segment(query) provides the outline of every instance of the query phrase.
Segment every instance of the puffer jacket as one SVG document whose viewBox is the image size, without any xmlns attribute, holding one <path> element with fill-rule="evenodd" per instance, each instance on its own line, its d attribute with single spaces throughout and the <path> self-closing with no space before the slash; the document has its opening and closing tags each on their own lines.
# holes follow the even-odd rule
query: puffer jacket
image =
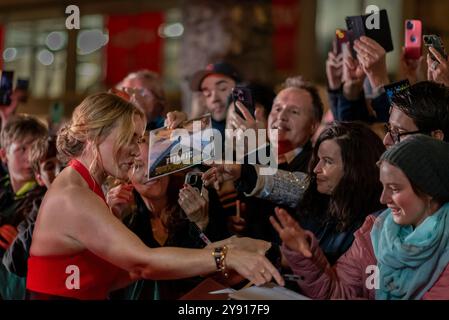
<svg viewBox="0 0 449 320">
<path fill-rule="evenodd" d="M 376 216 L 370 215 L 366 219 L 361 228 L 354 233 L 355 238 L 354 242 L 347 252 L 331 267 L 319 246 L 318 242 L 314 235 L 310 232 L 306 231 L 311 240 L 311 251 L 313 254 L 313 258 L 306 258 L 301 254 L 295 251 L 290 250 L 287 246 L 283 245 L 281 250 L 293 271 L 297 275 L 302 278 L 298 283 L 301 293 L 313 299 L 375 299 L 375 289 L 371 289 L 371 277 L 373 272 L 370 266 L 376 266 L 377 264 L 372 245 L 370 235 Z M 429 291 L 425 293 L 422 299 L 434 299 L 436 300 L 449 299 L 449 266 L 447 266 L 433 286 Z"/>
</svg>

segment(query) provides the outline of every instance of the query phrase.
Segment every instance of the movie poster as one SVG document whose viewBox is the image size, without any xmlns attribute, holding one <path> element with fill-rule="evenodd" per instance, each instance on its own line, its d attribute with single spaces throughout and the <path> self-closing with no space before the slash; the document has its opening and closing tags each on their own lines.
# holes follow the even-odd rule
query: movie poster
<svg viewBox="0 0 449 320">
<path fill-rule="evenodd" d="M 212 127 L 210 114 L 184 122 L 181 126 L 175 129 L 162 128 L 150 131 L 149 147 L 148 176 L 150 180 L 182 170 L 212 159 L 215 153 Z"/>
</svg>

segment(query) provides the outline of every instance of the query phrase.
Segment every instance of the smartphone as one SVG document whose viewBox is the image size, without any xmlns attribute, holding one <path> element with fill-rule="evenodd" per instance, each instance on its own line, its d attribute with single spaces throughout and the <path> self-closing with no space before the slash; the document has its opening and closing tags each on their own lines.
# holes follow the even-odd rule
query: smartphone
<svg viewBox="0 0 449 320">
<path fill-rule="evenodd" d="M 3 71 L 1 72 L 0 85 L 0 106 L 9 106 L 11 103 L 11 95 L 13 91 L 13 80 L 14 72 L 12 71 Z"/>
<path fill-rule="evenodd" d="M 384 89 L 387 95 L 390 105 L 391 105 L 393 97 L 397 94 L 401 93 L 405 91 L 410 87 L 410 81 L 406 79 L 384 86 Z"/>
<path fill-rule="evenodd" d="M 19 102 L 21 102 L 26 103 L 28 99 L 29 79 L 22 79 L 18 78 L 16 84 L 16 89 L 17 91 L 21 91 L 22 93 L 19 98 Z"/>
<path fill-rule="evenodd" d="M 255 108 L 253 96 L 251 90 L 245 86 L 239 85 L 237 85 L 232 91 L 232 98 L 234 103 L 235 111 L 238 115 L 244 119 L 246 119 L 245 118 L 238 107 L 236 106 L 236 102 L 238 101 L 242 103 L 248 110 L 253 117 L 255 117 Z"/>
<path fill-rule="evenodd" d="M 29 80 L 27 79 L 19 79 L 21 78 L 17 79 L 16 88 L 18 90 L 28 91 L 29 85 Z"/>
<path fill-rule="evenodd" d="M 334 42 L 334 46 L 333 50 L 334 54 L 338 55 L 342 53 L 343 52 L 343 48 L 342 48 L 344 44 L 348 44 L 350 41 L 349 35 L 347 30 L 341 29 L 336 29 Z"/>
<path fill-rule="evenodd" d="M 422 53 L 422 22 L 419 20 L 405 20 L 405 58 L 408 59 L 417 60 L 421 57 Z"/>
<path fill-rule="evenodd" d="M 372 14 L 363 15 L 359 16 L 350 16 L 345 18 L 348 31 L 351 31 L 351 43 L 358 39 L 362 36 L 366 36 L 374 40 L 380 44 L 384 48 L 386 52 L 390 52 L 394 50 L 389 21 L 387 12 L 384 8 L 378 12 L 378 13 L 379 23 L 379 28 L 368 28 L 366 23 L 368 19 L 372 19 Z"/>
<path fill-rule="evenodd" d="M 194 188 L 196 188 L 201 194 L 202 186 L 203 188 L 202 174 L 201 172 L 188 172 L 185 177 L 185 183 L 190 185 Z"/>
<path fill-rule="evenodd" d="M 443 43 L 441 39 L 438 35 L 424 35 L 423 38 L 424 44 L 427 48 L 431 47 L 435 48 L 447 61 L 447 54 L 444 47 Z M 436 59 L 433 54 L 430 54 L 432 59 L 436 62 Z"/>
</svg>

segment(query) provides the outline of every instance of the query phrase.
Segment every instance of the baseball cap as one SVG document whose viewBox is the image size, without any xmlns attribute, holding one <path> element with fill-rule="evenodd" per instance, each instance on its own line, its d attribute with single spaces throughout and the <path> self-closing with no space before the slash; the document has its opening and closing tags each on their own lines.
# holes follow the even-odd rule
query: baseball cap
<svg viewBox="0 0 449 320">
<path fill-rule="evenodd" d="M 201 70 L 195 73 L 192 77 L 190 81 L 190 86 L 191 90 L 196 91 L 201 91 L 201 84 L 204 79 L 209 75 L 213 74 L 217 74 L 224 75 L 235 80 L 236 82 L 240 82 L 240 77 L 237 71 L 233 66 L 228 63 L 224 62 L 217 62 L 219 63 L 210 64 L 204 69 L 206 70 Z"/>
</svg>

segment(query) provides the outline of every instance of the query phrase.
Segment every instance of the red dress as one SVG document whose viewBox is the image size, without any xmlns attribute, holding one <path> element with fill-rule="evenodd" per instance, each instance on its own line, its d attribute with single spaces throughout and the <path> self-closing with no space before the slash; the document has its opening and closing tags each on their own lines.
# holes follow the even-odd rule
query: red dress
<svg viewBox="0 0 449 320">
<path fill-rule="evenodd" d="M 61 298 L 86 299 L 106 299 L 114 283 L 125 271 L 97 256 L 86 249 L 85 251 L 70 255 L 44 256 L 30 256 L 28 260 L 27 289 L 30 293 L 32 298 L 41 299 L 56 299 Z M 83 164 L 76 160 L 73 160 L 68 164 L 77 171 L 84 179 L 92 190 L 106 202 L 105 198 L 100 186 L 93 179 Z"/>
</svg>

